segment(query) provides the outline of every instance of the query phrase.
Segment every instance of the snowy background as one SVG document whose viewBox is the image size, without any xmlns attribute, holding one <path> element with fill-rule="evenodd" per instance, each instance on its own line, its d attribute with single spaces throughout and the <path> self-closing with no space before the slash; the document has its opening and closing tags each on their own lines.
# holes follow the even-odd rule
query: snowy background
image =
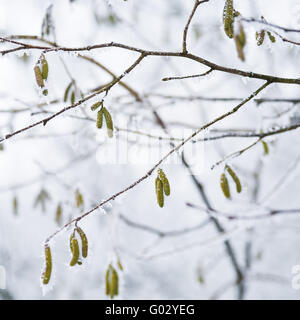
<svg viewBox="0 0 300 320">
<path fill-rule="evenodd" d="M 236 273 L 224 247 L 224 238 L 229 239 L 240 267 L 246 276 L 244 299 L 300 299 L 300 291 L 292 288 L 292 268 L 300 263 L 300 219 L 298 215 L 280 215 L 265 219 L 232 220 L 219 216 L 219 221 L 226 230 L 227 238 L 218 233 L 213 223 L 184 232 L 207 221 L 208 216 L 203 203 L 187 169 L 182 165 L 180 155 L 175 154 L 161 166 L 171 183 L 171 194 L 162 210 L 156 203 L 154 183 L 156 173 L 117 199 L 83 219 L 79 224 L 88 236 L 90 248 L 89 256 L 82 266 L 69 267 L 70 258 L 69 239 L 72 227 L 58 234 L 50 243 L 53 255 L 53 276 L 47 289 L 42 290 L 40 278 L 44 261 L 43 241 L 63 224 L 82 213 L 75 205 L 75 190 L 83 194 L 85 211 L 143 176 L 171 147 L 168 142 L 122 131 L 116 132 L 114 139 L 108 139 L 105 130 L 97 130 L 95 123 L 96 113 L 89 108 L 95 99 L 56 118 L 45 126 L 39 126 L 3 142 L 4 150 L 0 152 L 0 265 L 5 266 L 7 290 L 0 290 L 0 299 L 105 299 L 104 274 L 110 262 L 121 261 L 125 271 L 120 272 L 120 299 L 237 299 Z M 184 26 L 194 4 L 194 0 L 113 0 L 40 1 L 0 0 L 0 36 L 21 35 L 40 35 L 42 22 L 47 8 L 53 3 L 52 14 L 55 30 L 55 40 L 51 34 L 48 38 L 65 47 L 80 47 L 112 41 L 150 50 L 181 51 Z M 105 99 L 105 106 L 110 110 L 116 127 L 166 136 L 153 117 L 153 108 L 157 111 L 175 137 L 182 137 L 234 107 L 238 101 L 215 102 L 192 99 L 166 98 L 162 96 L 246 98 L 263 83 L 258 80 L 246 80 L 234 75 L 214 71 L 206 77 L 177 81 L 160 81 L 164 77 L 188 75 L 205 72 L 208 68 L 191 60 L 180 58 L 147 57 L 138 67 L 122 80 L 144 97 L 146 102 L 138 102 L 120 85 L 113 87 Z M 296 130 L 265 139 L 270 149 L 269 155 L 264 155 L 262 144 L 258 144 L 240 156 L 228 162 L 238 174 L 243 186 L 243 192 L 228 201 L 222 193 L 219 184 L 224 163 L 211 170 L 211 166 L 224 157 L 255 142 L 256 138 L 229 138 L 192 144 L 185 149 L 188 160 L 197 170 L 197 177 L 202 184 L 213 207 L 227 214 L 248 216 L 267 213 L 268 208 L 283 209 L 300 208 L 299 185 L 299 134 Z M 71 76 L 83 94 L 110 81 L 111 76 L 95 65 L 78 57 L 76 53 L 52 52 L 46 55 L 49 65 L 48 97 L 42 96 L 35 82 L 33 68 L 40 55 L 39 50 L 27 50 L 0 56 L 0 136 L 28 125 L 71 103 L 61 101 Z M 234 42 L 226 37 L 222 22 L 224 0 L 210 0 L 199 8 L 192 22 L 188 37 L 188 51 L 218 64 L 244 70 L 292 78 L 299 78 L 299 46 L 284 43 L 278 38 L 274 44 L 267 40 L 261 47 L 256 46 L 255 32 L 261 30 L 261 24 L 243 23 L 247 38 L 245 63 L 238 59 Z M 288 125 L 297 118 L 299 104 L 250 102 L 237 113 L 212 127 L 203 137 L 215 134 L 214 130 L 265 130 Z M 262 14 L 267 21 L 291 28 L 300 28 L 300 4 L 298 0 L 234 0 L 235 8 L 245 17 L 260 18 Z M 139 56 L 135 53 L 117 48 L 107 48 L 82 53 L 94 58 L 118 76 Z M 300 98 L 298 85 L 272 84 L 258 98 Z M 45 212 L 32 206 L 42 188 L 50 195 Z M 56 223 L 55 214 L 58 203 L 62 204 L 62 220 Z M 18 200 L 18 213 L 13 210 L 13 198 Z M 299 41 L 299 34 L 288 34 L 289 38 Z M 14 46 L 1 43 L 1 50 Z M 165 237 L 158 236 L 157 231 L 167 232 Z M 42 44 L 37 41 L 22 40 L 27 43 Z M 245 269 L 250 256 L 250 268 Z"/>
</svg>

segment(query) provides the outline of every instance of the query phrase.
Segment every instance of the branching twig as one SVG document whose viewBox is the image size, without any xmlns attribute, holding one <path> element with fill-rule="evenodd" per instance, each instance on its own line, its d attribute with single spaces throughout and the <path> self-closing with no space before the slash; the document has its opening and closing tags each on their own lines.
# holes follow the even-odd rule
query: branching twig
<svg viewBox="0 0 300 320">
<path fill-rule="evenodd" d="M 80 100 L 72 105 L 65 107 L 52 115 L 48 117 L 34 123 L 28 126 L 18 130 L 6 135 L 4 138 L 0 139 L 0 143 L 16 135 L 42 124 L 45 126 L 47 123 L 61 114 L 69 110 L 77 107 L 83 103 L 100 94 L 100 93 L 107 92 L 116 84 L 126 75 L 132 71 L 142 60 L 145 56 L 145 54 L 141 54 L 139 58 L 122 74 L 118 77 L 113 80 L 107 85 L 98 91 Z"/>
<path fill-rule="evenodd" d="M 262 140 L 262 137 L 255 141 L 255 142 L 248 146 L 240 150 L 229 155 L 225 157 L 221 160 L 217 162 L 213 165 L 211 167 L 212 171 L 216 166 L 218 166 L 224 162 L 230 159 L 232 159 L 241 155 L 248 150 L 254 146 Z"/>
<path fill-rule="evenodd" d="M 95 211 L 107 203 L 135 187 L 150 176 L 153 172 L 156 169 L 170 156 L 185 145 L 188 142 L 201 132 L 214 124 L 235 113 L 245 104 L 256 96 L 270 84 L 270 82 L 266 82 L 258 89 L 242 102 L 230 111 L 223 114 L 217 118 L 206 124 L 197 130 L 188 137 L 182 142 L 169 151 L 166 155 L 162 158 L 144 175 L 124 189 L 114 194 L 91 209 L 80 216 L 72 220 L 65 225 L 54 233 L 49 237 L 47 238 L 46 243 L 47 243 L 58 233 L 67 228 L 70 224 L 75 223 L 79 221 L 91 213 Z"/>
<path fill-rule="evenodd" d="M 74 52 L 87 51 L 104 48 L 113 48 L 111 47 L 119 48 L 130 51 L 137 52 L 145 56 L 175 57 L 180 57 L 192 60 L 218 71 L 231 74 L 249 78 L 254 79 L 258 79 L 276 83 L 296 84 L 300 85 L 300 79 L 280 77 L 257 73 L 244 71 L 242 70 L 226 67 L 218 65 L 203 58 L 189 53 L 179 52 L 157 51 L 146 50 L 134 47 L 119 43 L 113 42 L 99 44 L 83 47 L 72 48 L 66 47 L 49 47 L 37 46 L 23 43 L 20 50 L 32 49 L 41 50 L 45 53 L 56 52 Z M 0 51 L 2 55 L 11 52 L 8 50 L 4 51 Z M 6 38 L 0 37 L 3 41 L 12 41 Z"/>
<path fill-rule="evenodd" d="M 195 0 L 195 3 L 191 13 L 186 24 L 186 25 L 184 29 L 183 36 L 183 53 L 187 53 L 187 36 L 189 27 L 192 19 L 199 5 L 205 2 L 207 2 L 210 0 L 206 0 L 198 1 L 200 0 Z"/>
</svg>

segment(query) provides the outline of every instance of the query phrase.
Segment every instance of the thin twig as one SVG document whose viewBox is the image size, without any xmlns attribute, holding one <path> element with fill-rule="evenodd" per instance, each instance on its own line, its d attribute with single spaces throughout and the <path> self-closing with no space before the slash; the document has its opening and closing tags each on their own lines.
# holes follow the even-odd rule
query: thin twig
<svg viewBox="0 0 300 320">
<path fill-rule="evenodd" d="M 163 78 L 162 81 L 178 80 L 194 78 L 201 77 L 205 76 L 209 74 L 214 70 L 212 68 L 207 71 L 201 74 L 192 75 L 186 76 L 171 77 Z"/>
<path fill-rule="evenodd" d="M 192 19 L 199 5 L 205 2 L 207 2 L 210 0 L 206 0 L 198 1 L 200 0 L 195 0 L 195 3 L 191 13 L 186 24 L 186 25 L 184 29 L 183 36 L 183 53 L 187 53 L 187 36 L 189 27 Z"/>
<path fill-rule="evenodd" d="M 267 22 L 265 19 L 247 18 L 242 18 L 241 20 L 245 22 L 253 23 L 251 22 L 253 22 L 261 24 L 278 29 L 279 29 L 285 32 L 300 33 L 300 29 L 289 28 L 280 26 L 272 23 Z"/>
</svg>

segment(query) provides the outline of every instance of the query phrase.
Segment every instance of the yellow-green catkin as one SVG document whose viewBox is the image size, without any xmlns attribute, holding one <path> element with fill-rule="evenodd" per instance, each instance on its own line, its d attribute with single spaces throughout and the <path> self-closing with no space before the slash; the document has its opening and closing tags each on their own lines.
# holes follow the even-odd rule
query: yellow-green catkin
<svg viewBox="0 0 300 320">
<path fill-rule="evenodd" d="M 71 100 L 71 105 L 74 105 L 75 103 L 75 91 L 73 90 L 71 94 L 71 99 L 70 102 Z"/>
<path fill-rule="evenodd" d="M 81 239 L 82 245 L 82 257 L 85 258 L 88 256 L 88 240 L 86 235 L 83 230 L 79 227 L 77 227 L 76 230 L 78 233 Z"/>
<path fill-rule="evenodd" d="M 108 110 L 104 107 L 102 107 L 103 113 L 106 123 L 107 129 L 107 133 L 110 138 L 114 137 L 113 136 L 113 123 L 111 115 Z"/>
<path fill-rule="evenodd" d="M 84 203 L 83 196 L 79 190 L 77 189 L 76 188 L 75 195 L 76 207 L 79 208 L 83 209 L 84 207 Z"/>
<path fill-rule="evenodd" d="M 263 151 L 264 149 L 264 154 L 267 155 L 269 154 L 269 149 L 268 144 L 264 141 L 262 139 Z"/>
<path fill-rule="evenodd" d="M 110 264 L 106 272 L 105 277 L 105 289 L 106 295 L 110 295 L 110 290 L 111 292 L 110 285 L 110 276 L 111 270 L 111 266 Z"/>
<path fill-rule="evenodd" d="M 44 87 L 44 80 L 42 76 L 42 73 L 39 66 L 37 65 L 35 65 L 34 70 L 36 82 L 39 87 L 42 88 Z"/>
<path fill-rule="evenodd" d="M 256 37 L 257 45 L 260 46 L 263 44 L 265 37 L 265 30 L 260 30 L 262 31 L 256 32 Z"/>
<path fill-rule="evenodd" d="M 226 198 L 230 198 L 230 190 L 227 178 L 225 174 L 226 173 L 223 173 L 221 174 L 220 185 L 224 195 Z"/>
<path fill-rule="evenodd" d="M 226 0 L 223 12 L 223 18 L 224 30 L 226 34 L 229 38 L 233 38 L 234 34 L 233 31 L 234 13 L 233 4 L 233 0 Z"/>
<path fill-rule="evenodd" d="M 57 206 L 55 214 L 55 220 L 58 225 L 62 224 L 61 223 L 62 213 L 62 207 L 60 203 Z"/>
<path fill-rule="evenodd" d="M 42 276 L 43 284 L 45 285 L 49 283 L 51 277 L 52 269 L 52 261 L 51 250 L 49 246 L 47 245 L 45 245 L 45 269 Z"/>
<path fill-rule="evenodd" d="M 75 237 L 75 235 L 73 231 L 70 236 L 70 249 L 73 254 L 73 240 Z"/>
<path fill-rule="evenodd" d="M 103 101 L 98 101 L 100 102 L 97 102 L 90 107 L 92 111 L 94 111 L 100 107 L 101 105 L 102 107 Z"/>
<path fill-rule="evenodd" d="M 164 193 L 167 196 L 171 195 L 170 194 L 170 185 L 168 180 L 165 174 L 162 170 L 163 169 L 159 169 L 158 171 L 158 175 L 163 185 Z"/>
<path fill-rule="evenodd" d="M 34 208 L 35 208 L 39 205 L 40 205 L 43 212 L 47 211 L 46 210 L 46 203 L 51 200 L 51 198 L 49 194 L 45 189 L 41 189 L 36 198 L 34 204 Z"/>
<path fill-rule="evenodd" d="M 15 196 L 14 195 L 13 202 L 13 212 L 16 216 L 18 213 L 18 198 Z"/>
<path fill-rule="evenodd" d="M 120 260 L 121 259 L 118 259 L 117 264 L 120 270 L 123 271 L 123 266 Z"/>
<path fill-rule="evenodd" d="M 78 242 L 75 236 L 72 233 L 70 240 L 70 246 L 72 254 L 72 258 L 70 262 L 70 266 L 73 266 L 77 264 L 79 257 L 79 247 Z"/>
<path fill-rule="evenodd" d="M 226 169 L 229 174 L 232 178 L 236 185 L 236 190 L 239 194 L 242 190 L 242 188 L 241 183 L 238 177 L 235 172 L 234 172 L 230 166 L 226 165 Z"/>
<path fill-rule="evenodd" d="M 276 38 L 270 33 L 272 32 L 267 31 L 268 36 L 271 42 L 274 43 L 276 42 Z"/>
<path fill-rule="evenodd" d="M 115 268 L 110 264 L 108 267 L 108 268 L 105 275 L 105 289 L 106 295 L 110 296 L 111 300 L 112 298 L 113 300 L 114 296 L 118 295 L 119 291 L 119 279 L 118 274 Z"/>
<path fill-rule="evenodd" d="M 68 98 L 69 92 L 73 84 L 72 80 L 66 88 L 64 94 L 64 102 L 67 102 Z"/>
<path fill-rule="evenodd" d="M 42 70 L 41 69 L 42 78 L 45 80 L 47 80 L 48 76 L 49 66 L 48 68 L 48 63 L 44 55 L 43 54 L 41 58 L 41 62 Z"/>
<path fill-rule="evenodd" d="M 119 279 L 118 274 L 116 270 L 117 269 L 112 268 L 111 279 L 111 288 L 110 297 L 112 298 L 116 295 L 118 295 L 119 291 Z"/>
<path fill-rule="evenodd" d="M 245 48 L 246 42 L 246 35 L 243 28 L 242 24 L 240 22 L 239 27 L 239 32 L 236 36 L 235 34 L 235 42 L 239 58 L 243 61 L 245 61 L 244 46 Z"/>
<path fill-rule="evenodd" d="M 103 108 L 102 108 L 97 112 L 97 116 L 96 125 L 98 129 L 101 129 L 103 125 Z"/>
<path fill-rule="evenodd" d="M 157 200 L 159 206 L 162 207 L 164 206 L 164 199 L 163 188 L 163 184 L 159 177 L 157 177 L 155 181 L 156 194 Z"/>
</svg>

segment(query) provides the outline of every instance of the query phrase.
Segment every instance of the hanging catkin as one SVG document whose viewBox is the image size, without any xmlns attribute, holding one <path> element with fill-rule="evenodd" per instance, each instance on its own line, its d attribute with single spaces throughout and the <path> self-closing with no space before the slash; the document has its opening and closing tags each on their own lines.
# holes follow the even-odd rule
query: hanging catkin
<svg viewBox="0 0 300 320">
<path fill-rule="evenodd" d="M 41 60 L 42 72 L 41 70 L 42 78 L 45 80 L 47 80 L 48 76 L 49 66 L 48 68 L 48 63 L 44 55 L 41 56 Z"/>
<path fill-rule="evenodd" d="M 159 206 L 162 207 L 164 206 L 164 199 L 163 188 L 163 184 L 159 177 L 157 177 L 155 181 L 156 194 L 157 200 Z"/>
<path fill-rule="evenodd" d="M 264 154 L 267 155 L 269 154 L 269 149 L 268 144 L 264 141 L 262 139 L 263 151 L 264 149 Z"/>
<path fill-rule="evenodd" d="M 229 174 L 232 178 L 236 185 L 236 189 L 239 194 L 242 190 L 242 187 L 239 179 L 235 172 L 234 172 L 230 166 L 226 165 L 226 169 Z"/>
<path fill-rule="evenodd" d="M 18 203 L 18 198 L 15 196 L 13 199 L 13 212 L 16 216 L 18 213 L 18 206 L 19 208 Z"/>
<path fill-rule="evenodd" d="M 73 266 L 77 264 L 79 257 L 79 247 L 78 242 L 74 234 L 72 234 L 70 240 L 70 247 L 72 254 L 72 258 L 70 262 L 70 266 Z"/>
<path fill-rule="evenodd" d="M 233 4 L 233 0 L 226 0 L 223 12 L 223 19 L 224 29 L 226 34 L 229 38 L 233 38 L 234 33 L 233 32 L 234 13 Z"/>
<path fill-rule="evenodd" d="M 110 295 L 112 299 L 115 295 L 118 295 L 119 291 L 119 280 L 117 271 L 113 268 L 112 267 L 111 282 L 111 291 Z"/>
<path fill-rule="evenodd" d="M 52 267 L 52 261 L 51 250 L 49 246 L 50 245 L 45 245 L 45 271 L 44 271 L 42 276 L 43 284 L 45 284 L 45 285 L 49 283 L 51 277 Z"/>
<path fill-rule="evenodd" d="M 71 105 L 74 105 L 75 103 L 75 91 L 73 90 L 71 94 L 71 97 L 70 102 L 71 100 Z"/>
<path fill-rule="evenodd" d="M 245 61 L 244 46 L 245 48 L 246 42 L 246 35 L 244 31 L 243 27 L 241 23 L 239 23 L 239 32 L 236 36 L 235 34 L 235 42 L 239 58 L 243 61 Z"/>
<path fill-rule="evenodd" d="M 276 42 L 276 38 L 271 34 L 272 33 L 268 31 L 267 33 L 269 38 L 272 43 L 275 43 Z"/>
<path fill-rule="evenodd" d="M 57 207 L 55 215 L 55 220 L 58 225 L 60 224 L 62 215 L 62 207 L 60 203 L 57 205 Z"/>
<path fill-rule="evenodd" d="M 166 196 L 169 196 L 170 194 L 170 185 L 168 180 L 164 172 L 160 169 L 158 171 L 158 175 L 163 185 L 163 189 Z"/>
<path fill-rule="evenodd" d="M 102 108 L 97 112 L 97 116 L 96 125 L 98 129 L 101 129 L 103 125 L 103 108 Z"/>
<path fill-rule="evenodd" d="M 66 88 L 64 94 L 64 102 L 67 102 L 68 98 L 69 92 L 73 84 L 72 80 Z"/>
<path fill-rule="evenodd" d="M 83 230 L 79 227 L 77 227 L 76 230 L 78 233 L 81 239 L 82 245 L 82 257 L 85 258 L 87 257 L 88 253 L 88 240 L 86 235 Z"/>
<path fill-rule="evenodd" d="M 43 88 L 44 86 L 44 82 L 40 68 L 38 65 L 35 65 L 34 70 L 36 82 L 39 87 Z"/>
<path fill-rule="evenodd" d="M 110 264 L 106 272 L 105 277 L 105 289 L 106 295 L 110 295 L 110 290 L 111 292 L 110 285 L 110 276 L 111 270 L 111 266 Z"/>
<path fill-rule="evenodd" d="M 115 295 L 118 295 L 119 291 L 119 279 L 117 271 L 111 264 L 108 267 L 108 268 L 105 275 L 105 289 L 106 295 L 110 296 L 111 299 L 113 299 Z"/>
<path fill-rule="evenodd" d="M 226 176 L 225 173 L 223 173 L 221 174 L 220 185 L 222 190 L 224 195 L 225 195 L 226 198 L 230 198 L 230 191 L 228 181 Z"/>
<path fill-rule="evenodd" d="M 84 201 L 82 193 L 78 190 L 80 189 L 76 189 L 75 194 L 76 207 L 79 208 L 81 208 L 82 211 L 84 207 Z"/>
<path fill-rule="evenodd" d="M 92 111 L 94 111 L 100 107 L 103 103 L 103 101 L 99 101 L 101 102 L 97 102 L 90 107 Z"/>
<path fill-rule="evenodd" d="M 258 32 L 256 32 L 256 37 L 257 45 L 260 46 L 263 44 L 265 37 L 265 32 L 266 31 L 262 30 Z"/>
<path fill-rule="evenodd" d="M 113 123 L 111 115 L 108 110 L 104 107 L 102 107 L 103 111 L 103 114 L 106 122 L 107 128 L 107 133 L 110 138 L 114 137 L 113 136 Z"/>
</svg>

